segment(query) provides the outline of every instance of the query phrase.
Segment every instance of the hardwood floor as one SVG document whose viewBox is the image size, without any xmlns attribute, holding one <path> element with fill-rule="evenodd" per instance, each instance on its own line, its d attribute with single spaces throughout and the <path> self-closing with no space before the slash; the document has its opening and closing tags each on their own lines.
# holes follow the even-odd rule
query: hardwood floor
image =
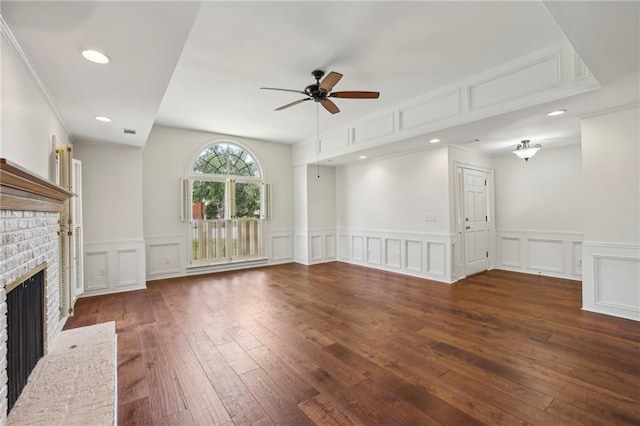
<svg viewBox="0 0 640 426">
<path fill-rule="evenodd" d="M 493 424 L 585 425 L 640 424 L 640 323 L 581 311 L 581 282 L 494 271 L 471 277 L 452 286 L 341 263 L 307 266 L 291 264 L 234 272 L 149 282 L 146 290 L 79 300 L 66 328 L 116 320 L 118 336 L 118 425 L 272 425 L 378 425 L 456 425 Z"/>
</svg>

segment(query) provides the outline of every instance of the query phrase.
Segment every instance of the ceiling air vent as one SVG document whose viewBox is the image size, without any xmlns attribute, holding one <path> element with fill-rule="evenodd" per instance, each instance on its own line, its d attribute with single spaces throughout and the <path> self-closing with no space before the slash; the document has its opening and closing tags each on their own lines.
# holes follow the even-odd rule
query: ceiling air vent
<svg viewBox="0 0 640 426">
<path fill-rule="evenodd" d="M 124 128 L 123 131 L 126 134 L 130 134 L 134 135 L 136 134 L 136 130 Z"/>
</svg>

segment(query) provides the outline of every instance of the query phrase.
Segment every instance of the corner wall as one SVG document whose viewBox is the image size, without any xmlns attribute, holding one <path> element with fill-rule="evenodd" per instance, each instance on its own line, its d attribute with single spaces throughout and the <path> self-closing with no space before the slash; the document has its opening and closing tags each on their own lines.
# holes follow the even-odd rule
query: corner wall
<svg viewBox="0 0 640 426">
<path fill-rule="evenodd" d="M 180 192 L 180 179 L 188 174 L 193 160 L 205 146 L 217 141 L 228 141 L 249 148 L 261 166 L 265 180 L 271 183 L 271 217 L 265 224 L 265 251 L 270 263 L 282 263 L 294 261 L 294 220 L 292 151 L 289 145 L 204 132 L 155 125 L 142 152 L 143 184 L 142 198 L 143 202 L 143 222 L 147 261 L 147 279 L 152 280 L 187 275 L 191 272 L 187 268 L 189 259 L 187 230 L 190 223 L 179 220 Z M 199 268 L 198 272 L 206 272 L 206 269 Z"/>
<path fill-rule="evenodd" d="M 337 247 L 338 259 L 345 262 L 446 282 L 452 282 L 451 254 L 452 240 L 450 232 L 449 185 L 449 151 L 447 147 L 434 149 L 336 168 L 336 203 L 338 236 Z"/>
<path fill-rule="evenodd" d="M 582 144 L 584 183 L 587 196 L 584 205 L 583 284 L 583 309 L 640 321 L 640 133 L 639 129 L 640 109 L 637 105 L 603 113 L 582 119 Z"/>
<path fill-rule="evenodd" d="M 507 270 L 578 280 L 582 279 L 582 257 L 583 223 L 585 197 L 583 183 L 581 149 L 579 143 L 556 148 L 543 148 L 527 162 L 509 154 L 495 159 L 496 220 L 496 245 L 497 257 L 495 267 Z"/>
<path fill-rule="evenodd" d="M 82 162 L 83 198 L 84 263 L 85 281 L 85 296 L 134 290 L 146 287 L 145 246 L 143 236 L 142 150 L 138 148 L 82 143 L 76 143 L 74 147 L 74 156 Z"/>
</svg>

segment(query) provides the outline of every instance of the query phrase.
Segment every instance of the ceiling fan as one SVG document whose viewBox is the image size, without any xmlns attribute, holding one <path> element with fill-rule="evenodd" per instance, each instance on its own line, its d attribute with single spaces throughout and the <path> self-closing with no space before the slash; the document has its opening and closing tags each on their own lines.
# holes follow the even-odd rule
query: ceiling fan
<svg viewBox="0 0 640 426">
<path fill-rule="evenodd" d="M 311 73 L 316 80 L 316 83 L 307 86 L 304 91 L 298 90 L 263 87 L 259 89 L 284 91 L 298 93 L 308 96 L 307 97 L 285 105 L 275 109 L 278 111 L 291 107 L 306 101 L 313 100 L 320 103 L 328 111 L 333 114 L 340 112 L 336 104 L 328 98 L 372 99 L 379 97 L 379 92 L 367 91 L 341 91 L 333 92 L 331 91 L 342 77 L 342 74 L 332 71 L 321 82 L 320 80 L 324 75 L 324 71 L 320 70 L 316 70 Z"/>
</svg>

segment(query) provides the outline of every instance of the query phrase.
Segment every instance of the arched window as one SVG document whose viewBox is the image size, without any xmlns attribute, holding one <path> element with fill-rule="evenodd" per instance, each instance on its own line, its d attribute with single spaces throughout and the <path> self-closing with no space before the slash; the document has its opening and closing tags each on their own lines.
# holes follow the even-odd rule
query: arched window
<svg viewBox="0 0 640 426">
<path fill-rule="evenodd" d="M 196 158 L 193 164 L 193 173 L 232 176 L 255 177 L 260 177 L 260 170 L 253 156 L 245 149 L 237 145 L 229 143 L 216 143 L 204 149 Z"/>
<path fill-rule="evenodd" d="M 261 169 L 256 159 L 247 149 L 230 142 L 218 142 L 207 146 L 197 154 L 193 161 L 190 176 L 183 181 L 183 218 L 190 221 L 191 250 L 190 263 L 193 267 L 242 260 L 251 260 L 263 257 L 262 239 L 262 221 L 267 218 L 267 211 L 269 190 L 268 186 L 262 179 Z"/>
</svg>

